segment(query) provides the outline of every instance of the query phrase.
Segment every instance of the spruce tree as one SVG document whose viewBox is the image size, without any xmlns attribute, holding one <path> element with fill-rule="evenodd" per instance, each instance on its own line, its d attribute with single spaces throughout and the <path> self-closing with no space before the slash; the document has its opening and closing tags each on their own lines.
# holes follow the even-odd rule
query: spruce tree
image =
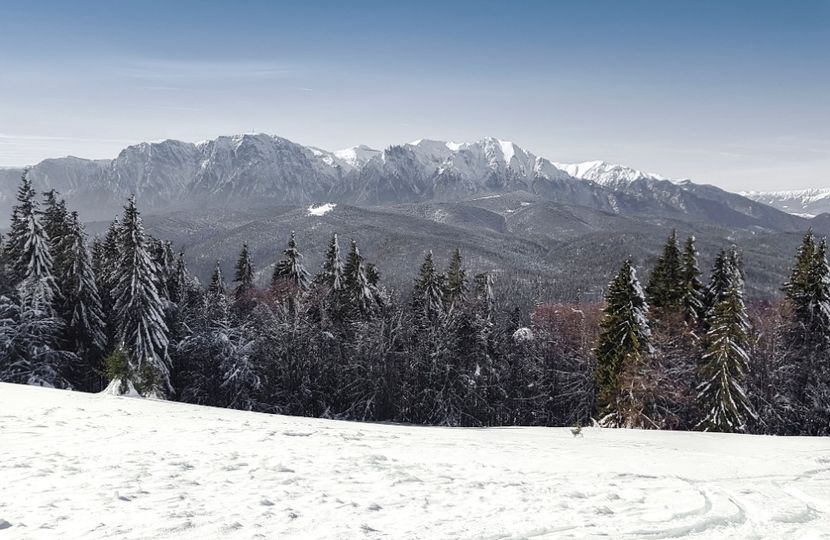
<svg viewBox="0 0 830 540">
<path fill-rule="evenodd" d="M 10 229 L 4 247 L 4 260 L 11 282 L 16 285 L 21 281 L 26 270 L 26 264 L 23 253 L 26 241 L 29 234 L 31 216 L 37 215 L 37 203 L 35 199 L 35 192 L 29 179 L 27 169 L 23 173 L 16 195 L 17 204 L 12 209 Z"/>
<path fill-rule="evenodd" d="M 445 304 L 448 308 L 454 305 L 458 299 L 462 298 L 466 293 L 468 289 L 468 285 L 465 271 L 462 265 L 462 259 L 460 250 L 456 248 L 453 253 L 447 272 L 446 277 L 445 289 L 443 294 Z"/>
<path fill-rule="evenodd" d="M 444 312 L 443 306 L 445 277 L 436 270 L 431 249 L 426 253 L 413 289 L 412 305 L 417 319 L 421 325 L 435 322 Z"/>
<path fill-rule="evenodd" d="M 116 338 L 126 349 L 130 363 L 130 371 L 135 378 L 135 385 L 143 394 L 164 397 L 171 393 L 170 374 L 168 362 L 168 331 L 164 315 L 164 304 L 157 287 L 159 281 L 155 264 L 149 250 L 148 240 L 143 228 L 142 220 L 135 204 L 135 197 L 131 197 L 126 205 L 118 236 L 119 259 L 114 309 L 117 327 Z"/>
<path fill-rule="evenodd" d="M 726 285 L 708 318 L 707 346 L 700 372 L 701 381 L 698 387 L 698 404 L 702 417 L 697 427 L 706 431 L 739 432 L 746 429 L 747 420 L 756 417 L 743 387 L 743 381 L 749 368 L 749 325 L 743 301 L 743 281 L 740 268 L 736 263 L 737 259 L 728 252 L 722 270 Z"/>
<path fill-rule="evenodd" d="M 221 269 L 220 263 L 217 259 L 214 269 L 208 289 L 208 294 L 213 296 L 220 295 L 224 295 L 226 291 L 224 280 Z"/>
<path fill-rule="evenodd" d="M 307 290 L 310 283 L 309 274 L 304 267 L 302 261 L 303 256 L 299 251 L 297 247 L 294 233 L 292 230 L 288 246 L 283 252 L 284 257 L 276 264 L 272 278 L 272 287 L 277 288 L 282 283 L 289 283 L 301 291 Z"/>
<path fill-rule="evenodd" d="M 792 424 L 789 433 L 827 433 L 830 425 L 830 410 L 821 405 L 828 383 L 828 359 L 830 355 L 830 288 L 826 255 L 826 242 L 824 238 L 817 244 L 811 230 L 807 232 L 796 255 L 790 278 L 783 287 L 791 308 L 791 314 L 783 329 L 784 353 L 783 363 L 786 378 L 782 383 L 782 393 L 789 402 L 787 413 L 788 421 Z"/>
<path fill-rule="evenodd" d="M 695 246 L 695 236 L 689 236 L 684 245 L 681 276 L 682 291 L 680 302 L 683 314 L 687 323 L 694 324 L 700 321 L 704 315 L 705 309 L 704 304 L 705 298 L 703 285 L 701 281 L 701 272 L 698 265 L 698 253 Z"/>
<path fill-rule="evenodd" d="M 367 274 L 366 265 L 357 245 L 356 241 L 352 240 L 349 253 L 347 257 L 343 272 L 343 284 L 341 304 L 345 311 L 346 317 L 350 319 L 365 317 L 371 314 L 376 304 L 376 291 L 370 283 Z"/>
<path fill-rule="evenodd" d="M 338 291 L 342 289 L 344 285 L 344 265 L 341 256 L 338 238 L 336 233 L 333 233 L 326 253 L 322 265 L 322 270 L 318 277 L 318 281 L 324 284 L 334 291 Z"/>
<path fill-rule="evenodd" d="M 71 234 L 70 216 L 64 200 L 59 198 L 57 193 L 54 189 L 44 193 L 44 202 L 41 214 L 41 220 L 45 231 L 50 240 L 49 246 L 53 261 L 53 272 L 58 277 L 64 275 L 68 256 L 67 250 L 70 245 L 62 240 Z"/>
<path fill-rule="evenodd" d="M 733 270 L 738 272 L 743 280 L 740 257 L 736 248 L 733 246 L 727 249 L 722 249 L 716 257 L 711 274 L 709 283 L 704 293 L 705 303 L 705 313 L 704 322 L 713 312 L 715 308 L 727 295 L 731 282 Z"/>
<path fill-rule="evenodd" d="M 815 250 L 811 275 L 811 304 L 813 313 L 812 326 L 814 333 L 812 339 L 815 344 L 809 365 L 809 374 L 805 393 L 806 397 L 809 421 L 807 425 L 808 432 L 815 435 L 830 435 L 830 269 L 827 258 L 827 238 L 822 238 Z"/>
<path fill-rule="evenodd" d="M 61 280 L 63 293 L 62 307 L 61 312 L 66 322 L 65 335 L 72 351 L 75 351 L 81 360 L 73 377 L 76 386 L 94 391 L 96 380 L 95 372 L 101 369 L 100 363 L 107 348 L 108 343 L 104 313 L 83 228 L 78 219 L 77 213 L 73 212 L 69 217 L 67 223 L 67 233 L 61 247 L 65 254 L 64 273 Z"/>
<path fill-rule="evenodd" d="M 21 205 L 18 216 L 27 227 L 19 231 L 14 231 L 17 236 L 15 240 L 20 246 L 16 248 L 18 259 L 14 262 L 15 274 L 19 276 L 18 293 L 23 307 L 42 312 L 50 316 L 55 315 L 56 303 L 60 296 L 58 284 L 53 272 L 53 261 L 50 249 L 50 240 L 36 212 L 36 206 L 32 200 L 32 204 Z"/>
<path fill-rule="evenodd" d="M 234 281 L 237 285 L 234 291 L 235 298 L 239 300 L 245 297 L 253 290 L 254 284 L 254 266 L 249 251 L 247 243 L 244 242 L 234 269 Z"/>
<path fill-rule="evenodd" d="M 597 389 L 596 405 L 599 413 L 607 425 L 625 425 L 625 420 L 620 405 L 622 390 L 620 380 L 624 371 L 640 363 L 643 355 L 649 351 L 650 328 L 646 317 L 648 306 L 642 289 L 630 260 L 626 260 L 617 275 L 609 286 L 598 345 L 595 350 L 596 362 L 595 378 Z"/>
<path fill-rule="evenodd" d="M 681 254 L 679 249 L 676 231 L 673 229 L 650 276 L 649 282 L 645 290 L 649 304 L 652 308 L 660 310 L 675 310 L 680 308 L 683 295 L 682 280 L 683 269 L 681 263 Z"/>
</svg>

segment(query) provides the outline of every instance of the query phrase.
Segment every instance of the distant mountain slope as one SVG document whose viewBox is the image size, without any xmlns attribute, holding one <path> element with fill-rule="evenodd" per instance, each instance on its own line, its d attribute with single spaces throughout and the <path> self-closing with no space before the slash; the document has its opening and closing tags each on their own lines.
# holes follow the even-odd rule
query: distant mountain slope
<svg viewBox="0 0 830 540">
<path fill-rule="evenodd" d="M 202 279 L 207 280 L 217 259 L 229 274 L 244 241 L 248 243 L 262 284 L 266 284 L 292 230 L 296 230 L 297 240 L 309 271 L 317 271 L 332 231 L 339 234 L 343 249 L 355 238 L 367 260 L 377 263 L 385 285 L 400 291 L 408 290 L 426 250 L 433 250 L 440 267 L 446 264 L 453 249 L 460 248 L 471 274 L 487 270 L 502 279 L 544 285 L 545 299 L 574 300 L 579 298 L 596 300 L 625 257 L 632 257 L 640 268 L 651 268 L 668 232 L 675 227 L 681 236 L 693 234 L 698 238 L 702 269 L 707 272 L 718 249 L 735 243 L 744 251 L 749 297 L 758 298 L 777 294 L 787 275 L 787 269 L 801 234 L 735 229 L 705 223 L 692 224 L 664 217 L 631 217 L 601 210 L 552 202 L 526 192 L 516 192 L 498 196 L 488 196 L 466 201 L 409 203 L 383 207 L 359 207 L 341 203 L 323 214 L 309 212 L 308 205 L 231 209 L 186 210 L 145 216 L 146 229 L 184 249 L 191 269 Z M 90 232 L 102 231 L 106 223 L 91 225 Z"/>
<path fill-rule="evenodd" d="M 110 162 L 71 158 L 50 159 L 33 166 L 31 176 L 37 189 L 56 189 L 87 219 L 106 219 L 118 211 L 125 198 L 134 193 L 146 214 L 208 207 L 245 208 L 281 204 L 346 203 L 358 206 L 386 206 L 407 203 L 460 201 L 521 191 L 551 202 L 584 207 L 627 216 L 670 218 L 692 223 L 707 222 L 733 227 L 790 232 L 806 228 L 806 220 L 711 186 L 702 186 L 689 181 L 673 182 L 656 175 L 604 162 L 558 164 L 536 155 L 510 142 L 489 137 L 472 143 L 454 143 L 424 139 L 379 150 L 363 146 L 333 152 L 304 146 L 273 135 L 249 134 L 218 138 L 196 144 L 170 140 L 129 146 Z M 21 170 L 0 169 L 0 211 L 9 212 Z"/>
<path fill-rule="evenodd" d="M 757 191 L 741 192 L 742 196 L 762 203 L 792 214 L 807 217 L 813 217 L 823 213 L 830 213 L 830 188 L 814 188 L 801 190 L 762 192 Z"/>
</svg>

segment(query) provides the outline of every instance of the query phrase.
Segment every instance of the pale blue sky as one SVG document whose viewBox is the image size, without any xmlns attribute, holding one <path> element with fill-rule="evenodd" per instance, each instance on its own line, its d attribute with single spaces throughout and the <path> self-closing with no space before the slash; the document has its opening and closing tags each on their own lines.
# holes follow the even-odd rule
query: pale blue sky
<svg viewBox="0 0 830 540">
<path fill-rule="evenodd" d="M 731 1 L 572 1 L 344 2 L 116 1 L 0 1 L 0 166 L 26 164 L 67 154 L 110 159 L 126 144 L 168 138 L 193 141 L 247 131 L 267 132 L 331 150 L 363 143 L 380 147 L 424 137 L 460 141 L 492 136 L 510 140 L 553 161 L 610 160 L 676 178 L 686 177 L 732 189 L 785 189 L 830 185 L 830 1 L 769 2 Z"/>
</svg>

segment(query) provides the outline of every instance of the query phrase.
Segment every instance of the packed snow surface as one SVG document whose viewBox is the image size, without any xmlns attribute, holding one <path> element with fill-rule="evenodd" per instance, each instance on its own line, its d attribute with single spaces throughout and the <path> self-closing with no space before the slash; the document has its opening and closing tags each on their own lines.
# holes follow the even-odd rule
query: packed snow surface
<svg viewBox="0 0 830 540">
<path fill-rule="evenodd" d="M 332 210 L 336 207 L 336 203 L 326 203 L 316 207 L 312 205 L 308 209 L 308 215 L 313 216 L 321 216 L 326 214 Z"/>
<path fill-rule="evenodd" d="M 578 438 L 567 428 L 456 429 L 355 423 L 250 413 L 167 402 L 0 384 L 0 539 L 15 538 L 489 538 L 830 538 L 830 444 L 826 438 L 788 438 L 585 428 Z"/>
</svg>

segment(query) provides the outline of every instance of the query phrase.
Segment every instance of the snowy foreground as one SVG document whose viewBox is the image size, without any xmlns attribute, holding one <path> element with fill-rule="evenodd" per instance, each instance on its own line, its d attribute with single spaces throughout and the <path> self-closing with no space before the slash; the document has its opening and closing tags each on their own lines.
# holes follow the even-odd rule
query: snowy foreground
<svg viewBox="0 0 830 540">
<path fill-rule="evenodd" d="M 578 439 L 567 429 L 532 428 L 458 429 L 363 424 L 258 414 L 155 401 L 0 384 L 0 539 L 13 538 L 561 538 L 830 538 L 830 439 L 780 438 L 692 433 L 586 429 Z"/>
</svg>

